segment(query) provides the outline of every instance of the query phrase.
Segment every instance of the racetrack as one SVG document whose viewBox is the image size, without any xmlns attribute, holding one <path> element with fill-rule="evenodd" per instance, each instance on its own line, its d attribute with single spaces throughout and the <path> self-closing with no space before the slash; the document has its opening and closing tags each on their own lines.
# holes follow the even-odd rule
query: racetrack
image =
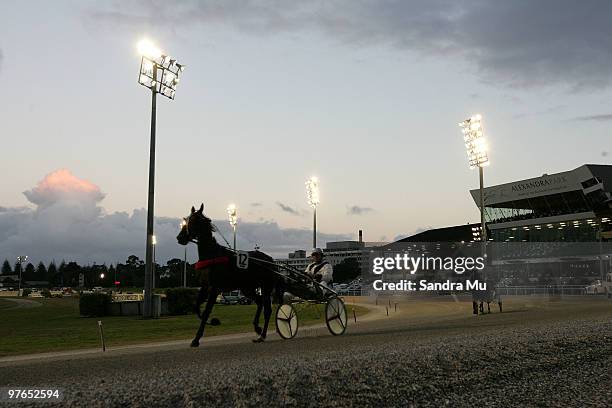
<svg viewBox="0 0 612 408">
<path fill-rule="evenodd" d="M 399 303 L 398 313 L 391 307 L 390 316 L 351 325 L 344 336 L 333 337 L 323 328 L 301 329 L 297 339 L 283 341 L 273 338 L 263 344 L 252 344 L 243 337 L 227 343 L 210 341 L 198 349 L 190 349 L 181 344 L 162 347 L 29 361 L 0 362 L 0 386 L 60 387 L 65 389 L 67 406 L 361 406 L 487 406 L 606 406 L 612 398 L 612 303 L 600 298 L 553 299 L 521 297 L 505 299 L 504 312 L 476 317 L 470 314 L 470 302 L 434 299 Z"/>
</svg>

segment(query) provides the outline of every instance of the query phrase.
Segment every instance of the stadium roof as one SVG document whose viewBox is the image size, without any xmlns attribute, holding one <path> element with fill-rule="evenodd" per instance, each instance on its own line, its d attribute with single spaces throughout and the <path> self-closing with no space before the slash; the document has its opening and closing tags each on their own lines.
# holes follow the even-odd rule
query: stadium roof
<svg viewBox="0 0 612 408">
<path fill-rule="evenodd" d="M 414 235 L 401 239 L 395 242 L 468 242 L 473 240 L 473 228 L 478 228 L 481 224 L 467 224 L 462 225 L 432 229 L 418 233 Z"/>
</svg>

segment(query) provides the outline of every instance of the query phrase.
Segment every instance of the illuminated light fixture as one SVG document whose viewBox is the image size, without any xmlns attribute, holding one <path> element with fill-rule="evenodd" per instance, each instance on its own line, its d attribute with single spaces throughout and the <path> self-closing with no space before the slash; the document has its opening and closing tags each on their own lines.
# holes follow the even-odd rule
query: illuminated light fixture
<svg viewBox="0 0 612 408">
<path fill-rule="evenodd" d="M 468 158 L 468 163 L 471 169 L 489 165 L 489 161 L 487 153 L 488 149 L 482 125 L 482 115 L 477 114 L 459 123 L 459 125 L 462 129 L 465 144 Z"/>
<path fill-rule="evenodd" d="M 317 177 L 311 176 L 305 183 L 308 203 L 313 209 L 313 248 L 316 248 L 316 230 L 317 226 L 316 219 L 316 213 L 317 207 L 320 201 L 319 192 L 319 181 Z"/>
<path fill-rule="evenodd" d="M 237 215 L 237 208 L 235 204 L 230 204 L 227 208 L 226 210 L 231 227 L 232 225 L 233 233 L 233 249 L 236 250 L 236 237 Z"/>
<path fill-rule="evenodd" d="M 163 54 L 153 43 L 148 40 L 143 40 L 138 43 L 138 50 L 142 57 L 139 78 L 139 83 L 155 92 L 160 94 L 170 99 L 174 99 L 177 85 L 179 82 L 179 76 L 184 70 L 184 65 L 177 63 L 177 61 L 171 57 Z"/>
<path fill-rule="evenodd" d="M 157 59 L 161 57 L 162 53 L 160 49 L 155 46 L 150 40 L 146 39 L 142 39 L 137 46 L 139 54 L 153 59 Z"/>
<path fill-rule="evenodd" d="M 306 181 L 307 199 L 308 203 L 312 208 L 316 208 L 320 201 L 319 192 L 319 182 L 317 177 L 313 176 Z"/>
<path fill-rule="evenodd" d="M 227 208 L 228 219 L 231 225 L 235 226 L 237 222 L 237 209 L 235 204 L 230 204 Z"/>
</svg>

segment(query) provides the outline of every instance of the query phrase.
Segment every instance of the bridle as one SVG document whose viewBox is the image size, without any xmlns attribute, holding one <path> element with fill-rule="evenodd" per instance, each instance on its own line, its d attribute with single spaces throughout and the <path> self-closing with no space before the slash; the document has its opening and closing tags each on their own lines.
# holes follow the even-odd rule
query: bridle
<svg viewBox="0 0 612 408">
<path fill-rule="evenodd" d="M 228 249 L 232 251 L 234 251 L 229 242 L 225 237 L 220 231 L 218 227 L 210 220 L 210 224 L 212 228 L 211 235 L 213 233 L 212 232 L 216 232 L 222 237 L 226 244 Z M 196 246 L 199 242 L 200 241 L 195 238 L 191 238 L 191 234 L 189 230 L 189 222 L 187 219 L 183 219 L 184 224 L 183 225 L 187 234 L 188 240 L 188 242 L 191 242 L 196 244 Z M 187 218 L 190 219 L 193 214 L 192 214 Z"/>
</svg>

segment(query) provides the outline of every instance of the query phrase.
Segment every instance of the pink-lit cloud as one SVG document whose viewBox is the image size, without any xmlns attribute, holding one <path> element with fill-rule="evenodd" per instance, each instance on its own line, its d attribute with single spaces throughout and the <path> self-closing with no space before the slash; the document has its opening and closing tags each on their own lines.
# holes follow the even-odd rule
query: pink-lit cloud
<svg viewBox="0 0 612 408">
<path fill-rule="evenodd" d="M 76 177 L 67 169 L 59 169 L 48 174 L 32 189 L 24 192 L 24 194 L 30 202 L 42 208 L 63 202 L 77 202 L 86 205 L 95 205 L 105 198 L 99 187 L 89 181 Z"/>
</svg>

